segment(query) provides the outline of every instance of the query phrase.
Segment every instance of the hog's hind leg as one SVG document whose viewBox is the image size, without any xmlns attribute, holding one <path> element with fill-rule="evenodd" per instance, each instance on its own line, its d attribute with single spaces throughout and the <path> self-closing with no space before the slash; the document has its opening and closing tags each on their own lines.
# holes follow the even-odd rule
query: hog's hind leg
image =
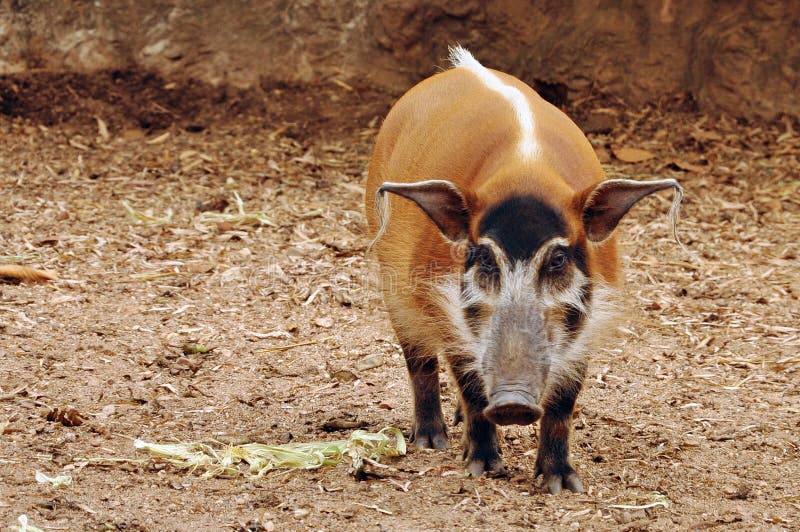
<svg viewBox="0 0 800 532">
<path fill-rule="evenodd" d="M 422 348 L 407 342 L 401 342 L 411 383 L 414 402 L 414 417 L 412 425 L 411 439 L 418 448 L 446 449 L 448 437 L 442 412 L 440 399 L 439 366 L 436 354 L 427 352 Z"/>
</svg>

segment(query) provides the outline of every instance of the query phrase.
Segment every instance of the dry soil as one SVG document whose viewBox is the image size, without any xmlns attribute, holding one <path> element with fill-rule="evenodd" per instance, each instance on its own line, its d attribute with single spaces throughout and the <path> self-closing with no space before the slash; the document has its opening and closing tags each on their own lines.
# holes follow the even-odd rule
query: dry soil
<svg viewBox="0 0 800 532">
<path fill-rule="evenodd" d="M 573 459 L 587 489 L 584 494 L 545 495 L 532 476 L 537 439 L 531 427 L 504 429 L 501 438 L 509 478 L 465 478 L 458 426 L 451 429 L 448 451 L 411 451 L 359 482 L 342 466 L 306 471 L 277 471 L 260 478 L 206 478 L 162 463 L 100 460 L 146 458 L 132 440 L 285 443 L 343 438 L 351 429 L 330 432 L 332 424 L 409 429 L 411 412 L 404 362 L 374 285 L 375 270 L 366 259 L 362 188 L 373 138 L 395 95 L 350 86 L 264 87 L 248 94 L 164 81 L 140 73 L 112 72 L 91 76 L 37 75 L 0 80 L 0 254 L 5 264 L 24 264 L 56 272 L 60 279 L 40 284 L 0 282 L 0 526 L 13 526 L 21 514 L 45 530 L 313 530 L 708 529 L 791 529 L 800 525 L 800 353 L 798 241 L 800 234 L 800 138 L 795 121 L 751 124 L 700 115 L 678 100 L 643 109 L 628 109 L 589 97 L 573 103 L 567 111 L 580 118 L 611 176 L 676 176 L 687 190 L 679 233 L 694 256 L 686 256 L 671 238 L 667 217 L 670 195 L 646 200 L 632 211 L 619 229 L 628 281 L 617 336 L 592 356 L 590 374 L 574 418 Z M 203 223 L 201 210 L 235 212 L 234 192 L 242 198 L 246 211 L 263 211 L 274 225 Z M 72 475 L 72 484 L 57 488 L 34 481 L 34 471 Z M 456 395 L 446 377 L 443 387 L 445 415 L 452 415 Z M 156 224 L 139 223 L 121 202 L 164 221 Z M 209 347 L 204 354 L 186 344 Z"/>
</svg>

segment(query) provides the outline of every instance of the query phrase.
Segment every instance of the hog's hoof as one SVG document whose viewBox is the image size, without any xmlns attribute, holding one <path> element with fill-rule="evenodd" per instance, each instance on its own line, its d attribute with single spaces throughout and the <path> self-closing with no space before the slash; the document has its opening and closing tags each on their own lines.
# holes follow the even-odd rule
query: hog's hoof
<svg viewBox="0 0 800 532">
<path fill-rule="evenodd" d="M 500 458 L 494 459 L 474 459 L 469 461 L 466 468 L 468 474 L 473 477 L 479 477 L 484 473 L 489 477 L 495 478 L 500 477 L 505 477 L 508 475 L 505 466 Z"/>
<path fill-rule="evenodd" d="M 537 465 L 535 477 L 542 475 L 543 479 L 542 484 L 550 494 L 557 495 L 561 493 L 564 489 L 577 493 L 583 493 L 584 490 L 578 474 L 573 470 L 571 466 L 564 464 L 557 471 L 547 472 L 542 470 L 541 466 Z"/>
<path fill-rule="evenodd" d="M 412 430 L 410 439 L 418 449 L 446 449 L 448 444 L 448 437 L 444 422 L 441 421 L 437 424 L 417 424 Z"/>
<path fill-rule="evenodd" d="M 507 476 L 507 471 L 499 455 L 499 451 L 496 445 L 490 445 L 483 448 L 475 448 L 471 442 L 464 442 L 464 448 L 463 459 L 467 461 L 466 472 L 473 477 L 479 477 L 484 473 L 490 477 L 502 477 Z"/>
</svg>

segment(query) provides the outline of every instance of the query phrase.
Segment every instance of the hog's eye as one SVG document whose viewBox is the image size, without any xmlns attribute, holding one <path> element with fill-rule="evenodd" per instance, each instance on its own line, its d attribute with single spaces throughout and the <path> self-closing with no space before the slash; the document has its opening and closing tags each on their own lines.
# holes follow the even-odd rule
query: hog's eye
<svg viewBox="0 0 800 532">
<path fill-rule="evenodd" d="M 561 271 L 566 267 L 568 259 L 566 251 L 562 249 L 556 249 L 551 255 L 548 261 L 547 266 L 548 271 L 553 272 Z"/>
<path fill-rule="evenodd" d="M 476 279 L 479 286 L 485 289 L 495 286 L 499 275 L 499 269 L 492 251 L 486 246 L 481 245 L 472 247 L 469 251 L 466 265 L 467 269 L 475 266 Z"/>
<path fill-rule="evenodd" d="M 477 250 L 476 255 L 476 260 L 480 273 L 484 275 L 492 275 L 497 274 L 498 268 L 491 250 L 481 245 Z"/>
</svg>

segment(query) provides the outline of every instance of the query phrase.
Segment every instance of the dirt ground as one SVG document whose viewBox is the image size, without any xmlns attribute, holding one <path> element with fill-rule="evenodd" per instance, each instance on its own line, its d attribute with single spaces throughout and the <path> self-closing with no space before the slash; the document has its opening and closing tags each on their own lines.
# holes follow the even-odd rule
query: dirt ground
<svg viewBox="0 0 800 532">
<path fill-rule="evenodd" d="M 0 254 L 3 262 L 55 270 L 60 280 L 39 284 L 0 282 L 0 527 L 11 527 L 22 513 L 43 530 L 313 530 L 706 529 L 790 529 L 800 527 L 800 270 L 800 135 L 797 122 L 750 124 L 699 115 L 680 99 L 644 109 L 629 109 L 591 97 L 572 102 L 568 110 L 586 127 L 610 175 L 677 177 L 687 190 L 679 233 L 695 257 L 686 256 L 669 236 L 669 193 L 636 206 L 620 228 L 628 285 L 617 337 L 594 356 L 574 421 L 573 459 L 587 492 L 547 496 L 532 478 L 537 437 L 531 427 L 503 429 L 501 439 L 509 478 L 465 478 L 461 460 L 460 427 L 452 428 L 448 451 L 410 451 L 360 482 L 343 466 L 308 471 L 278 471 L 261 478 L 202 478 L 162 463 L 97 461 L 101 458 L 146 458 L 132 440 L 285 443 L 344 438 L 351 430 L 329 432 L 331 422 L 349 421 L 375 431 L 389 424 L 409 432 L 411 409 L 404 364 L 374 284 L 375 270 L 366 259 L 362 189 L 374 134 L 395 95 L 335 83 L 314 87 L 264 87 L 250 94 L 171 84 L 141 74 L 107 73 L 94 76 L 37 76 L 0 81 Z M 274 225 L 250 226 L 203 223 L 200 210 L 234 212 L 233 193 L 239 193 L 247 211 L 264 211 Z M 174 216 L 160 226 L 136 223 L 121 202 L 158 217 Z M 71 474 L 72 484 L 57 488 L 34 481 L 34 472 Z M 451 417 L 455 403 L 453 385 L 444 377 L 444 413 Z M 184 346 L 192 343 L 213 348 L 204 354 Z"/>
</svg>

